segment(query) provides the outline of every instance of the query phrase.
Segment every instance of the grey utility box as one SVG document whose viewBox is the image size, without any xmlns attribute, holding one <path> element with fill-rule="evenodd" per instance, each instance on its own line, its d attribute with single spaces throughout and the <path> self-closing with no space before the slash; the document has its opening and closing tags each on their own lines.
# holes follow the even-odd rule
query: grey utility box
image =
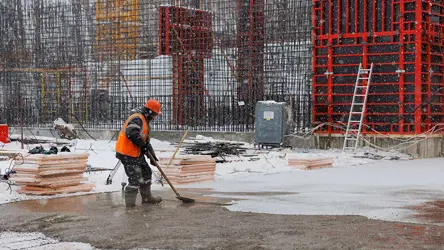
<svg viewBox="0 0 444 250">
<path fill-rule="evenodd" d="M 255 120 L 255 145 L 261 146 L 272 147 L 279 147 L 282 145 L 286 130 L 286 118 L 287 116 L 285 110 L 286 105 L 285 102 L 265 101 L 260 101 L 256 103 Z"/>
</svg>

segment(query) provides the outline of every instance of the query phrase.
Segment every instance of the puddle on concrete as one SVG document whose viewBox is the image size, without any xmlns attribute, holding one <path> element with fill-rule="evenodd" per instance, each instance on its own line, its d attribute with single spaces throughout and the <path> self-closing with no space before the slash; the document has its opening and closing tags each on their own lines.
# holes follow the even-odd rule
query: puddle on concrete
<svg viewBox="0 0 444 250">
<path fill-rule="evenodd" d="M 212 192 L 215 194 L 227 195 L 240 196 L 275 196 L 286 195 L 299 194 L 296 192 Z"/>
<path fill-rule="evenodd" d="M 54 198 L 35 200 L 31 200 L 9 203 L 5 209 L 15 209 L 21 212 L 34 212 L 49 213 L 53 212 L 58 213 L 66 212 L 71 213 L 83 213 L 100 208 L 115 208 L 124 207 L 124 200 L 122 191 L 116 192 L 67 197 L 61 198 Z M 236 197 L 241 196 L 274 196 L 296 194 L 295 192 L 218 192 L 211 189 L 206 189 L 190 188 L 188 189 L 180 189 L 179 191 L 182 197 L 193 198 L 196 202 L 186 204 L 177 199 L 174 193 L 170 190 L 153 190 L 153 195 L 162 197 L 164 201 L 159 205 L 165 208 L 197 208 L 213 206 L 222 206 L 231 205 L 233 201 L 242 200 L 246 198 L 231 198 L 230 196 Z M 137 205 L 140 206 L 141 199 L 140 194 L 137 199 Z M 225 197 L 217 197 L 222 195 Z"/>
<path fill-rule="evenodd" d="M 63 212 L 74 213 L 82 213 L 99 208 L 107 207 L 112 208 L 124 207 L 124 200 L 122 191 L 110 193 L 103 193 L 87 195 L 58 198 L 51 198 L 35 200 L 29 200 L 16 202 L 3 205 L 3 209 L 17 210 L 21 212 L 34 212 L 49 213 L 54 212 L 59 213 Z M 195 208 L 213 206 L 219 206 L 230 205 L 233 200 L 239 200 L 239 199 L 212 197 L 214 196 L 206 196 L 212 194 L 209 189 L 195 189 L 191 190 L 179 190 L 181 196 L 194 199 L 197 202 L 185 204 L 176 198 L 174 193 L 169 190 L 157 190 L 153 191 L 153 196 L 161 196 L 164 201 L 159 205 L 168 208 Z M 137 199 L 136 204 L 140 207 L 141 199 L 140 194 Z"/>
<path fill-rule="evenodd" d="M 229 192 L 215 191 L 214 189 L 206 188 L 185 188 L 180 190 L 192 194 L 194 193 L 204 195 L 213 195 L 217 196 L 217 194 L 222 195 L 245 196 L 273 196 L 286 195 L 299 194 L 296 192 L 292 192 L 274 191 L 254 192 Z"/>
<path fill-rule="evenodd" d="M 84 212 L 91 205 L 98 202 L 97 195 L 93 194 L 91 195 L 73 196 L 69 197 L 57 198 L 42 199 L 36 200 L 29 200 L 10 203 L 3 205 L 8 207 L 8 209 L 16 209 L 21 212 L 40 212 L 44 213 L 51 212 L 71 212 L 75 213 Z"/>
</svg>

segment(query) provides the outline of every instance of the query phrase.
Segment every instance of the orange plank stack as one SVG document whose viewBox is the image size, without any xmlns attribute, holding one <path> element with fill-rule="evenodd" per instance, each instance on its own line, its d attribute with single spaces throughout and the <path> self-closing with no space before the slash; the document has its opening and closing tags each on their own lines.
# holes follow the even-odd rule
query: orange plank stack
<svg viewBox="0 0 444 250">
<path fill-rule="evenodd" d="M 160 164 L 163 170 L 169 179 L 173 184 L 187 184 L 214 180 L 214 174 L 216 167 L 216 163 L 215 159 L 210 156 L 204 155 L 189 155 L 185 156 L 176 156 L 169 166 L 167 168 L 167 165 L 170 159 L 168 158 L 160 158 Z M 160 175 L 160 172 L 157 173 Z"/>
<path fill-rule="evenodd" d="M 16 158 L 16 164 L 14 167 L 16 174 L 12 175 L 11 178 L 16 184 L 23 185 L 18 191 L 18 193 L 34 195 L 50 195 L 83 192 L 87 192 L 91 191 L 95 184 L 82 184 L 88 179 L 82 175 L 86 169 L 89 153 L 74 153 L 68 152 L 66 153 L 60 153 L 56 155 L 40 155 L 42 154 L 29 155 L 22 158 Z"/>
<path fill-rule="evenodd" d="M 292 167 L 293 168 L 304 170 L 311 170 L 316 169 L 327 168 L 332 167 L 334 160 L 333 158 L 311 158 L 309 159 L 306 158 L 302 159 L 288 159 L 288 166 Z"/>
</svg>

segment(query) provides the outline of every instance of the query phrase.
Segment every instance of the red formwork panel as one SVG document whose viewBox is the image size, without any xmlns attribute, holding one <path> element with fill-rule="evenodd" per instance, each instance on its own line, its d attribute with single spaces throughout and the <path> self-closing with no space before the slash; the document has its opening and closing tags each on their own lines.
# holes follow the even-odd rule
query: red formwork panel
<svg viewBox="0 0 444 250">
<path fill-rule="evenodd" d="M 313 0 L 313 7 L 313 96 L 314 100 L 313 111 L 313 120 L 314 126 L 324 123 L 343 125 L 347 123 L 359 64 L 362 63 L 364 68 L 369 68 L 371 63 L 375 63 L 364 121 L 363 133 L 418 134 L 435 127 L 444 121 L 443 96 L 444 59 L 441 52 L 444 42 L 440 35 L 443 30 L 442 21 L 443 6 L 429 1 L 407 0 L 333 0 L 329 1 Z M 324 133 L 343 133 L 344 130 L 335 126 L 325 126 L 317 132 Z"/>
<path fill-rule="evenodd" d="M 168 55 L 172 56 L 173 62 L 173 115 L 175 123 L 181 125 L 187 124 L 189 125 L 198 123 L 204 121 L 204 96 L 205 92 L 204 83 L 204 59 L 212 57 L 212 12 L 175 6 L 161 6 L 159 9 L 159 55 Z"/>
<path fill-rule="evenodd" d="M 0 124 L 0 142 L 7 143 L 8 143 L 9 134 L 8 133 L 8 125 L 4 124 Z"/>
</svg>

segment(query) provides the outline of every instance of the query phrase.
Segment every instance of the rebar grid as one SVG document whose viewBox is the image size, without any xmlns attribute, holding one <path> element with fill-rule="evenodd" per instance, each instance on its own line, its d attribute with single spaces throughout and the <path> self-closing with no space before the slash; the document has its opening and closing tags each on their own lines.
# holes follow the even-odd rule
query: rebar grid
<svg viewBox="0 0 444 250">
<path fill-rule="evenodd" d="M 108 129 L 119 129 L 131 110 L 144 104 L 148 98 L 157 98 L 163 105 L 162 115 L 155 120 L 153 126 L 157 130 L 176 130 L 186 128 L 199 131 L 253 131 L 255 103 L 260 100 L 285 101 L 289 106 L 289 126 L 297 130 L 311 126 L 311 2 L 304 0 L 189 0 L 185 1 L 141 0 L 0 0 L 0 123 L 6 123 L 12 126 L 21 125 L 46 127 L 59 117 L 70 123 L 81 123 L 85 128 Z"/>
</svg>

